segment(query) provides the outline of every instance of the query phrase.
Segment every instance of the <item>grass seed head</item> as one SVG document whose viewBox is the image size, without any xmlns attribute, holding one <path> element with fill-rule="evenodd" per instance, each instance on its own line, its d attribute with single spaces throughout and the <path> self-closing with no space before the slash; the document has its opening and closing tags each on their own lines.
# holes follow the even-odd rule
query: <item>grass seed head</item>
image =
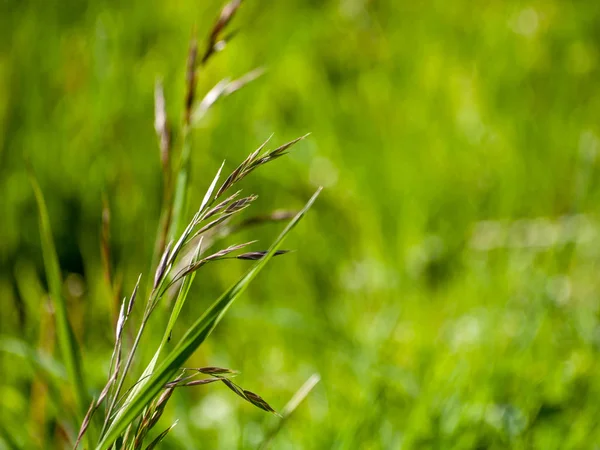
<svg viewBox="0 0 600 450">
<path fill-rule="evenodd" d="M 166 110 L 166 104 L 164 96 L 163 86 L 161 81 L 157 80 L 155 84 L 154 98 L 155 100 L 155 122 L 154 124 L 156 133 L 159 140 L 160 158 L 163 169 L 166 175 L 168 173 L 170 162 L 170 149 L 171 143 L 170 128 L 168 124 Z"/>
<path fill-rule="evenodd" d="M 232 0 L 223 7 L 219 16 L 212 28 L 209 36 L 206 49 L 202 59 L 203 65 L 215 53 L 223 49 L 226 43 L 230 40 L 231 36 L 226 37 L 222 37 L 222 33 L 226 27 L 230 22 L 241 5 L 242 1 L 240 0 Z"/>
<path fill-rule="evenodd" d="M 157 267 L 154 278 L 153 289 L 156 289 L 162 280 L 162 279 L 165 274 L 166 269 L 168 265 L 169 260 L 170 252 L 173 242 L 171 240 L 165 249 Z"/>
<path fill-rule="evenodd" d="M 244 253 L 235 257 L 238 259 L 243 260 L 250 260 L 254 261 L 262 259 L 267 253 L 267 251 L 254 251 L 256 252 L 252 252 Z M 289 250 L 279 250 L 274 253 L 274 256 L 277 256 L 289 253 Z"/>
<path fill-rule="evenodd" d="M 188 126 L 190 123 L 192 109 L 195 98 L 196 84 L 196 69 L 197 47 L 197 39 L 193 35 L 190 42 L 188 54 L 186 78 L 185 116 L 185 122 Z"/>
</svg>

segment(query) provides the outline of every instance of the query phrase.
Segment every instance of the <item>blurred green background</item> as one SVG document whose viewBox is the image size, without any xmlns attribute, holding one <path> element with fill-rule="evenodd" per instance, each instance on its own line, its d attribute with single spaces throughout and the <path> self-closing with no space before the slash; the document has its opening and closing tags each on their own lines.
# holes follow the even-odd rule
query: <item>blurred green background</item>
<svg viewBox="0 0 600 450">
<path fill-rule="evenodd" d="M 238 381 L 280 409 L 310 374 L 319 373 L 323 379 L 273 442 L 276 449 L 520 448 L 571 449 L 600 448 L 600 351 L 598 182 L 600 138 L 600 2 L 537 1 L 509 2 L 354 0 L 245 2 L 234 22 L 235 38 L 199 75 L 198 91 L 204 93 L 224 76 L 237 77 L 260 65 L 269 69 L 263 77 L 217 104 L 193 137 L 192 205 L 197 205 L 223 159 L 228 171 L 273 132 L 276 145 L 310 131 L 312 135 L 286 156 L 245 180 L 244 191 L 260 194 L 253 213 L 301 206 L 319 184 L 326 188 L 313 209 L 285 243 L 297 252 L 273 260 L 194 357 L 193 365 L 219 365 L 243 371 Z M 96 393 L 104 384 L 112 345 L 115 308 L 101 269 L 100 236 L 103 195 L 111 207 L 111 263 L 125 296 L 141 271 L 147 276 L 161 205 L 162 174 L 153 123 L 153 90 L 156 77 L 163 78 L 169 116 L 176 128 L 181 123 L 187 46 L 194 25 L 202 43 L 223 3 L 217 2 L 134 0 L 127 2 L 58 0 L 36 1 L 0 1 L 0 446 L 56 448 L 66 410 L 44 393 L 40 364 L 62 381 L 62 369 L 48 353 L 53 347 L 35 204 L 26 169 L 29 164 L 46 195 L 75 330 L 83 347 L 86 376 Z M 220 384 L 177 392 L 164 418 L 164 425 L 180 419 L 162 448 L 255 448 L 278 420 L 242 401 Z M 208 266 L 198 277 L 178 328 L 181 332 L 250 265 L 235 261 Z M 271 224 L 252 233 L 265 249 L 281 227 Z M 150 334 L 147 355 L 154 353 Z"/>
</svg>

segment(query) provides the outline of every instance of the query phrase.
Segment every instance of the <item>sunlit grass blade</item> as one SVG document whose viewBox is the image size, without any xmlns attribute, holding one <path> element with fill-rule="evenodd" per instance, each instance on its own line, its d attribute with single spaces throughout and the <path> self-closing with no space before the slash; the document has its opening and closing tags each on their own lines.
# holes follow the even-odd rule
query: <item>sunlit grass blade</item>
<svg viewBox="0 0 600 450">
<path fill-rule="evenodd" d="M 67 306 L 62 293 L 62 281 L 58 259 L 54 244 L 46 205 L 40 188 L 36 180 L 31 176 L 31 181 L 38 207 L 40 232 L 43 257 L 49 290 L 52 299 L 56 320 L 56 332 L 61 355 L 71 384 L 72 384 L 78 419 L 82 420 L 85 415 L 89 402 L 87 397 L 84 379 L 82 372 L 80 351 L 67 315 Z"/>
<path fill-rule="evenodd" d="M 148 380 L 122 407 L 113 421 L 97 447 L 98 450 L 108 450 L 131 422 L 135 420 L 152 400 L 176 374 L 188 359 L 207 338 L 231 305 L 246 289 L 250 283 L 265 266 L 278 249 L 287 235 L 296 225 L 315 201 L 321 190 L 319 188 L 302 210 L 293 218 L 274 242 L 265 256 L 256 263 L 243 277 L 228 290 L 190 327 L 185 335 L 172 351 L 166 356 L 164 361 L 157 367 Z"/>
<path fill-rule="evenodd" d="M 258 450 L 263 450 L 268 448 L 272 442 L 272 441 L 283 427 L 291 415 L 306 398 L 314 388 L 320 381 L 321 378 L 319 374 L 313 374 L 296 392 L 287 404 L 286 404 L 281 412 L 281 418 L 275 428 L 274 427 L 264 440 Z"/>
</svg>

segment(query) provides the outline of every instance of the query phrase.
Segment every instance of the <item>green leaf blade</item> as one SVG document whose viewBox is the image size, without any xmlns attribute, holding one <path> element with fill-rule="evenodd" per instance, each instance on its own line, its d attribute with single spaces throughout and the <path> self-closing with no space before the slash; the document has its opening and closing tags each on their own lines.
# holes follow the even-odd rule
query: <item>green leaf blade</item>
<svg viewBox="0 0 600 450">
<path fill-rule="evenodd" d="M 31 180 L 38 208 L 40 233 L 44 263 L 50 294 L 55 312 L 57 337 L 60 350 L 68 376 L 73 387 L 78 419 L 83 420 L 89 403 L 82 370 L 79 346 L 68 318 L 66 301 L 62 294 L 62 280 L 59 263 L 52 235 L 48 213 L 44 198 L 38 183 L 32 175 Z"/>
</svg>

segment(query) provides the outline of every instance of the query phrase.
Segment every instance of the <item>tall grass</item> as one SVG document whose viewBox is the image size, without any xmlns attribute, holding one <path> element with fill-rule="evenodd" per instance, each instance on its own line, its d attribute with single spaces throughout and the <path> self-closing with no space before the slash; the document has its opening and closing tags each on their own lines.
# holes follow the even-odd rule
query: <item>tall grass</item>
<svg viewBox="0 0 600 450">
<path fill-rule="evenodd" d="M 305 218 L 283 245 L 304 251 L 274 259 L 185 366 L 240 369 L 245 374 L 232 380 L 260 394 L 283 416 L 286 395 L 317 370 L 325 381 L 271 442 L 274 448 L 508 448 L 585 449 L 600 444 L 600 318 L 598 301 L 600 164 L 599 2 L 490 2 L 478 9 L 469 1 L 427 3 L 384 0 L 367 2 L 245 2 L 228 28 L 242 28 L 224 54 L 213 56 L 198 74 L 197 101 L 217 82 L 216 74 L 239 74 L 265 62 L 269 67 L 268 82 L 261 80 L 217 105 L 190 134 L 192 168 L 185 215 L 174 241 L 192 217 L 223 158 L 227 157 L 223 179 L 259 140 L 275 130 L 275 141 L 311 130 L 319 137 L 299 143 L 292 154 L 243 182 L 261 195 L 247 214 L 274 202 L 293 207 L 308 183 L 328 185 L 318 216 Z M 163 251 L 158 249 L 150 267 L 163 184 L 152 127 L 152 93 L 158 72 L 166 95 L 170 176 L 178 174 L 187 46 L 194 21 L 198 26 L 198 62 L 205 51 L 204 39 L 218 11 L 214 1 L 63 2 L 4 2 L 0 18 L 3 49 L 0 53 L 0 330 L 0 448 L 67 447 L 79 432 L 72 387 L 57 343 L 55 310 L 47 293 L 34 201 L 21 156 L 26 150 L 46 199 L 63 280 L 62 291 L 74 332 L 82 348 L 87 399 L 80 417 L 105 384 L 116 325 L 122 297 L 129 294 L 142 271 L 137 303 L 124 329 L 124 365 Z M 254 448 L 280 420 L 236 397 L 220 381 L 210 386 L 177 388 L 146 444 L 179 418 L 161 448 Z M 173 345 L 204 311 L 252 263 L 222 260 L 198 272 L 171 334 Z M 156 306 L 122 389 L 124 395 L 150 362 L 168 324 L 171 301 Z M 110 292 L 104 280 L 98 237 L 103 191 L 110 206 L 109 266 Z M 83 439 L 98 438 L 103 424 L 104 402 Z M 271 225 L 225 245 L 267 238 Z M 202 248 L 209 252 L 212 239 L 205 237 Z"/>
<path fill-rule="evenodd" d="M 61 356 L 66 368 L 80 426 L 73 444 L 75 449 L 85 442 L 84 447 L 100 450 L 117 449 L 150 449 L 156 447 L 176 423 L 158 433 L 153 431 L 174 391 L 219 382 L 244 400 L 265 411 L 281 417 L 280 425 L 274 429 L 263 445 L 268 446 L 273 436 L 318 380 L 317 376 L 311 377 L 279 415 L 261 396 L 238 385 L 233 379 L 238 374 L 234 370 L 218 367 L 185 367 L 186 362 L 212 332 L 235 300 L 239 298 L 272 257 L 288 252 L 280 248 L 284 240 L 313 204 L 322 189 L 317 190 L 301 210 L 293 214 L 278 214 L 246 220 L 235 225 L 234 220 L 256 200 L 256 195 L 243 195 L 237 184 L 257 169 L 281 157 L 306 136 L 302 136 L 270 150 L 265 150 L 271 138 L 267 139 L 226 177 L 221 177 L 223 164 L 208 187 L 205 196 L 189 220 L 187 207 L 192 148 L 191 131 L 202 119 L 207 111 L 220 97 L 232 94 L 260 75 L 261 70 L 255 70 L 235 81 L 222 80 L 198 102 L 196 98 L 196 79 L 199 68 L 207 64 L 213 55 L 225 47 L 229 38 L 225 33 L 228 25 L 241 5 L 241 1 L 232 1 L 226 5 L 212 28 L 204 51 L 199 58 L 196 37 L 192 37 L 189 49 L 186 79 L 186 92 L 181 133 L 181 150 L 177 153 L 173 147 L 172 128 L 166 114 L 165 97 L 161 83 L 157 81 L 155 91 L 155 128 L 158 139 L 164 180 L 163 205 L 152 264 L 153 277 L 140 275 L 131 295 L 122 300 L 114 333 L 115 339 L 107 381 L 102 391 L 90 400 L 84 381 L 82 366 L 85 361 L 85 352 L 80 350 L 69 322 L 66 305 L 61 293 L 60 269 L 53 241 L 43 195 L 34 179 L 33 184 L 38 204 L 44 259 L 54 308 L 56 312 L 56 326 Z M 253 266 L 212 304 L 189 328 L 178 342 L 172 344 L 171 337 L 197 271 L 209 263 L 233 258 L 253 262 Z M 250 250 L 251 241 L 214 250 L 222 239 L 258 221 L 277 221 L 292 219 L 267 250 Z M 138 351 L 144 339 L 147 326 L 153 319 L 164 326 L 163 336 L 145 370 L 136 374 L 134 370 L 142 364 Z M 112 284 L 109 263 L 110 248 L 107 226 L 109 211 L 105 206 L 101 249 L 106 266 L 105 277 Z M 139 324 L 130 324 L 130 318 L 144 290 L 143 281 L 148 283 L 147 295 Z M 124 336 L 133 328 L 138 328 L 130 345 Z M 167 312 L 167 320 L 154 314 L 160 304 L 162 313 Z"/>
</svg>

